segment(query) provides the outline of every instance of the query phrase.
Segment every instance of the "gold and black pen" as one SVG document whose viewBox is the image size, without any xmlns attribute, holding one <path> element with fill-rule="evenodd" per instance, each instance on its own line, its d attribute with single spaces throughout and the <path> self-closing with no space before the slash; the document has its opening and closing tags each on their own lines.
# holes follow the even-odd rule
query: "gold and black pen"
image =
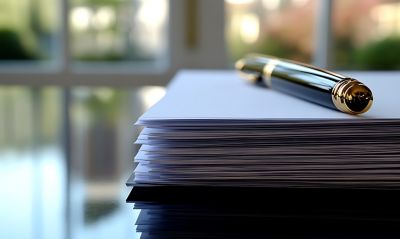
<svg viewBox="0 0 400 239">
<path fill-rule="evenodd" d="M 242 76 L 253 83 L 263 85 L 276 90 L 284 92 L 302 99 L 351 114 L 360 114 L 369 110 L 372 105 L 373 97 L 371 90 L 362 83 L 354 79 L 335 73 L 306 64 L 297 62 L 268 56 L 253 54 L 245 57 L 237 62 L 235 66 Z"/>
</svg>

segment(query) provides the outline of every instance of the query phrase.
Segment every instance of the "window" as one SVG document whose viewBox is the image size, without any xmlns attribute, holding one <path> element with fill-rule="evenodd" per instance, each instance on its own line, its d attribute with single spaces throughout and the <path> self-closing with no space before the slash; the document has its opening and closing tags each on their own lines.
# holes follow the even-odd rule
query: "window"
<svg viewBox="0 0 400 239">
<path fill-rule="evenodd" d="M 0 54 L 0 81 L 5 82 L 17 83 L 21 81 L 25 84 L 35 83 L 46 84 L 50 82 L 58 84 L 88 84 L 83 82 L 94 80 L 90 84 L 120 84 L 128 81 L 128 77 L 140 75 L 143 79 L 153 74 L 152 80 L 157 82 L 166 81 L 170 76 L 153 76 L 161 72 L 165 73 L 169 60 L 169 0 L 163 0 L 12 0 L 0 0 L 0 43 L 2 47 Z M 104 73 L 109 75 L 102 80 Z M 35 73 L 37 77 L 32 77 L 31 73 Z"/>
<path fill-rule="evenodd" d="M 341 0 L 329 1 L 301 0 L 226 0 L 226 10 L 227 20 L 226 33 L 231 62 L 249 52 L 258 52 L 306 62 L 312 62 L 323 67 L 346 70 L 400 70 L 400 64 L 400 1 L 386 0 Z"/>
<path fill-rule="evenodd" d="M 400 70 L 400 1 L 377 0 L 373 1 L 351 0 L 334 0 L 333 11 L 333 62 L 335 67 L 341 69 L 374 70 Z"/>
<path fill-rule="evenodd" d="M 223 2 L 208 0 L 184 0 L 178 1 L 156 0 L 0 0 L 0 42 L 2 46 L 0 57 L 1 82 L 31 84 L 54 84 L 67 85 L 86 84 L 131 85 L 164 84 L 179 68 L 197 68 L 222 67 L 231 65 L 236 59 L 249 52 L 260 52 L 338 69 L 363 70 L 392 70 L 400 68 L 398 57 L 399 41 L 399 17 L 400 1 L 384 0 L 347 0 L 327 1 L 305 0 L 227 0 Z M 26 67 L 26 63 L 37 63 L 35 68 L 39 75 L 33 78 Z M 328 10 L 321 15 L 321 6 Z M 324 60 L 328 64 L 319 64 Z M 229 55 L 226 59 L 226 48 Z M 138 77 L 142 80 L 131 80 Z M 225 40 L 221 33 L 225 32 Z M 54 71 L 50 75 L 45 72 Z"/>
<path fill-rule="evenodd" d="M 72 60 L 80 62 L 117 62 L 128 61 L 153 63 L 163 61 L 165 57 L 167 45 L 167 33 L 166 29 L 168 8 L 168 2 L 165 0 L 106 0 L 93 0 L 89 1 L 79 0 L 72 0 L 69 18 L 70 21 L 71 49 Z"/>
<path fill-rule="evenodd" d="M 241 57 L 246 53 L 255 52 L 272 55 L 284 58 L 288 58 L 305 62 L 311 62 L 313 53 L 314 41 L 315 1 L 311 0 L 294 0 L 290 1 L 270 0 L 238 1 L 236 0 L 226 0 L 227 25 L 226 34 L 229 46 L 230 60 L 234 61 Z"/>
<path fill-rule="evenodd" d="M 58 0 L 12 0 L 14 1 L 0 0 L 0 43 L 1 47 L 0 56 L 0 60 L 1 64 L 12 61 L 27 62 L 54 61 L 57 57 L 57 39 L 59 32 L 59 21 Z"/>
</svg>

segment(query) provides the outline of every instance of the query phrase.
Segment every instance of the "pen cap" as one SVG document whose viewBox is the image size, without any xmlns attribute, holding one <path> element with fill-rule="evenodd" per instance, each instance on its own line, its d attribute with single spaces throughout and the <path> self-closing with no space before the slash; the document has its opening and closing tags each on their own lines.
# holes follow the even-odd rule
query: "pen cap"
<svg viewBox="0 0 400 239">
<path fill-rule="evenodd" d="M 369 110 L 372 105 L 373 101 L 373 96 L 371 90 L 366 86 L 362 83 L 354 79 L 346 78 L 336 84 L 332 91 L 332 100 L 334 104 L 337 108 L 343 112 L 353 114 L 360 114 L 365 112 Z"/>
</svg>

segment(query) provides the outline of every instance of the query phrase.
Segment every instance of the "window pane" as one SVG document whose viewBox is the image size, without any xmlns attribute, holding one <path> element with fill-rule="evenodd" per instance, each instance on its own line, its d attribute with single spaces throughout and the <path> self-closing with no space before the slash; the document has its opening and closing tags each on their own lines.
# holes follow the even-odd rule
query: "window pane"
<svg viewBox="0 0 400 239">
<path fill-rule="evenodd" d="M 72 56 L 74 60 L 88 62 L 109 61 L 138 61 L 153 62 L 162 60 L 165 56 L 167 43 L 167 30 L 168 0 L 72 0 L 70 15 L 70 20 L 72 43 Z"/>
<path fill-rule="evenodd" d="M 0 44 L 1 48 L 0 55 L 0 61 L 7 61 L 50 60 L 55 58 L 55 39 L 59 21 L 58 0 L 0 0 Z"/>
<path fill-rule="evenodd" d="M 389 70 L 400 69 L 400 39 L 399 35 L 400 31 L 400 1 L 386 0 L 372 0 L 368 1 L 362 0 L 338 0 L 334 1 L 334 14 L 333 18 L 334 36 L 334 65 L 336 68 L 347 69 Z"/>
<path fill-rule="evenodd" d="M 305 62 L 311 62 L 313 51 L 313 39 L 315 0 L 226 0 L 227 27 L 226 31 L 231 59 L 233 61 L 243 56 L 244 54 L 252 52 L 262 53 Z"/>
</svg>

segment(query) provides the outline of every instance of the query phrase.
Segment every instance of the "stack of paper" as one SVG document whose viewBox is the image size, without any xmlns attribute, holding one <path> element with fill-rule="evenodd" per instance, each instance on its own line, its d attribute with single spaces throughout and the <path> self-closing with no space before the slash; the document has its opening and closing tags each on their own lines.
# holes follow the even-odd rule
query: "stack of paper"
<svg viewBox="0 0 400 239">
<path fill-rule="evenodd" d="M 289 187 L 342 187 L 365 188 L 400 187 L 400 107 L 390 98 L 396 95 L 396 87 L 399 83 L 385 81 L 385 85 L 377 80 L 362 79 L 372 90 L 376 99 L 371 111 L 361 116 L 353 116 L 314 104 L 271 90 L 248 84 L 238 77 L 234 72 L 220 71 L 187 71 L 179 74 L 171 84 L 166 96 L 138 120 L 137 124 L 145 126 L 136 143 L 143 145 L 134 160 L 138 163 L 133 177 L 129 180 L 128 185 L 172 185 L 189 186 L 193 185 L 210 186 Z M 393 88 L 387 89 L 390 84 Z"/>
<path fill-rule="evenodd" d="M 351 238 L 376 235 L 380 238 L 399 234 L 400 212 L 398 208 L 400 181 L 400 99 L 397 93 L 400 81 L 387 80 L 383 83 L 377 79 L 359 78 L 374 92 L 375 100 L 372 110 L 361 116 L 353 116 L 314 104 L 271 90 L 247 84 L 232 71 L 185 71 L 178 74 L 170 85 L 166 96 L 139 119 L 137 125 L 145 126 L 136 142 L 142 145 L 135 159 L 136 169 L 126 184 L 134 187 L 127 200 L 135 203 L 135 208 L 141 210 L 136 226 L 143 238 L 317 238 L 326 237 Z"/>
</svg>

